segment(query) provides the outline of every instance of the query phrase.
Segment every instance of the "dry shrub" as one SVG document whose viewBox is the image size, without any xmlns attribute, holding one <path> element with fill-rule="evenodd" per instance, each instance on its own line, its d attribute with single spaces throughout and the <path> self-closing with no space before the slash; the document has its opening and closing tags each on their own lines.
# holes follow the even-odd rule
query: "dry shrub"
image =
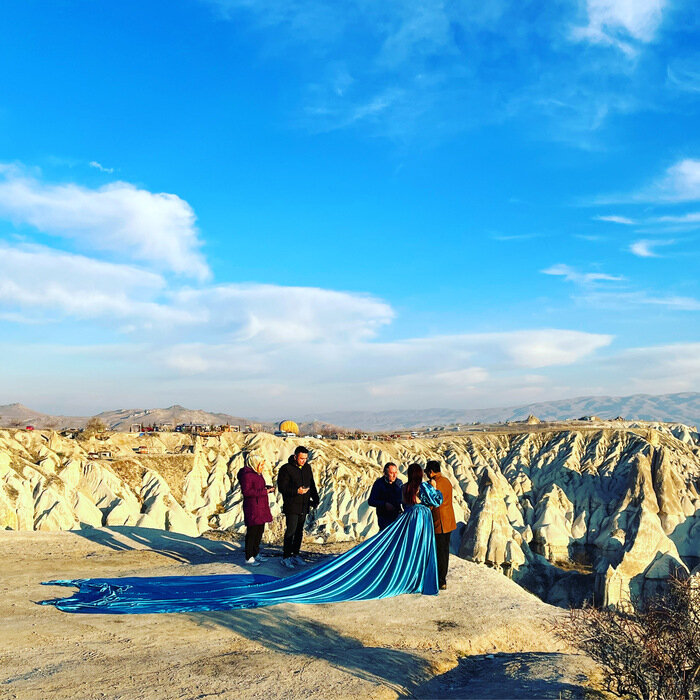
<svg viewBox="0 0 700 700">
<path fill-rule="evenodd" d="M 700 583 L 694 577 L 684 579 L 670 578 L 667 592 L 623 609 L 600 609 L 589 606 L 571 610 L 569 616 L 557 625 L 555 634 L 595 660 L 602 666 L 607 689 L 620 697 L 631 697 L 647 700 L 691 699 L 699 696 L 698 677 L 700 670 Z"/>
<path fill-rule="evenodd" d="M 82 432 L 84 436 L 89 437 L 105 431 L 107 428 L 106 424 L 100 419 L 96 417 L 91 417 L 87 422 Z"/>
</svg>

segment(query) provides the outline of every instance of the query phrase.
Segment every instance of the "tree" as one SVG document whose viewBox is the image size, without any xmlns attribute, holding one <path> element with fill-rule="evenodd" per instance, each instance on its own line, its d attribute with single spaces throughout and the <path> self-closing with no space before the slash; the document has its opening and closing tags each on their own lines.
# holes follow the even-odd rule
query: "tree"
<svg viewBox="0 0 700 700">
<path fill-rule="evenodd" d="M 640 700 L 668 700 L 675 698 L 689 700 L 699 696 L 700 652 L 700 582 L 694 577 L 684 579 L 670 578 L 667 592 L 623 609 L 600 609 L 590 606 L 570 611 L 569 617 L 555 627 L 555 634 L 601 664 L 608 691 L 622 697 L 631 696 Z"/>
<path fill-rule="evenodd" d="M 106 424 L 102 420 L 97 417 L 93 417 L 88 420 L 84 429 L 83 433 L 90 436 L 99 433 L 104 432 L 107 428 Z"/>
</svg>

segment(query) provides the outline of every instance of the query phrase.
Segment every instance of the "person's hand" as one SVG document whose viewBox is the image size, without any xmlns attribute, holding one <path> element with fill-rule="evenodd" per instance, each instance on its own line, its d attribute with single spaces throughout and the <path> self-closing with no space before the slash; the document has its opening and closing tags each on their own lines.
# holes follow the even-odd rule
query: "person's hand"
<svg viewBox="0 0 700 700">
<path fill-rule="evenodd" d="M 267 492 L 269 493 L 273 493 L 275 491 L 275 487 L 273 486 L 267 486 Z"/>
<path fill-rule="evenodd" d="M 429 482 L 433 487 L 437 488 L 435 479 L 433 478 L 432 477 L 429 481 Z"/>
<path fill-rule="evenodd" d="M 309 491 L 309 487 L 305 487 L 301 486 L 303 487 L 299 487 L 297 493 L 301 495 L 302 495 L 308 492 Z"/>
<path fill-rule="evenodd" d="M 385 504 L 385 510 L 387 510 L 389 512 L 393 512 L 395 509 L 393 505 L 391 503 L 387 502 Z"/>
</svg>

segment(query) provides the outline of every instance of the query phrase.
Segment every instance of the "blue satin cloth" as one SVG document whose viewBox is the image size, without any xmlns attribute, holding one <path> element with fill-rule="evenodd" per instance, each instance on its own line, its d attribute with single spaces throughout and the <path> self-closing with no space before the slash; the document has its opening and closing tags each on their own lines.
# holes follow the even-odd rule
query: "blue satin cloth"
<svg viewBox="0 0 700 700">
<path fill-rule="evenodd" d="M 132 577 L 108 579 L 85 579 L 49 581 L 44 584 L 79 587 L 72 597 L 40 601 L 67 612 L 118 614 L 209 611 L 268 606 L 283 603 L 325 603 L 377 599 L 408 593 L 438 595 L 437 569 L 434 532 L 432 516 L 428 506 L 418 505 L 409 510 L 383 531 L 344 553 L 317 566 L 285 578 L 258 575 L 234 575 L 151 577 Z"/>
<path fill-rule="evenodd" d="M 419 489 L 419 496 L 421 503 L 427 506 L 436 507 L 441 505 L 443 501 L 443 497 L 442 493 L 428 482 L 422 482 Z"/>
</svg>

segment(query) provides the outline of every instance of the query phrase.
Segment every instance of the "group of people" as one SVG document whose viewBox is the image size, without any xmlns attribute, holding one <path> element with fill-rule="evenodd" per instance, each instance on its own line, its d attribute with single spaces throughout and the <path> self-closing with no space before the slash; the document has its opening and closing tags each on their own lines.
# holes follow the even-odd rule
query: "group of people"
<svg viewBox="0 0 700 700">
<path fill-rule="evenodd" d="M 397 465 L 390 462 L 384 466 L 383 475 L 373 483 L 368 503 L 375 508 L 380 532 L 392 526 L 406 512 L 419 505 L 431 509 L 435 538 L 435 548 L 439 589 L 446 590 L 450 536 L 457 527 L 452 502 L 452 484 L 441 472 L 441 465 L 437 460 L 427 461 L 425 472 L 419 464 L 411 464 L 408 468 L 406 485 L 399 479 Z M 282 563 L 286 568 L 293 569 L 307 564 L 300 554 L 305 522 L 309 511 L 319 505 L 319 496 L 309 461 L 309 450 L 300 445 L 278 471 L 277 488 L 282 495 L 285 520 Z M 260 545 L 266 524 L 272 521 L 268 496 L 276 488 L 265 483 L 262 473 L 265 467 L 265 460 L 260 454 L 252 453 L 247 456 L 246 464 L 238 473 L 243 499 L 244 520 L 246 525 L 245 548 L 246 563 L 257 567 L 268 558 L 260 552 Z"/>
<path fill-rule="evenodd" d="M 384 465 L 384 475 L 375 481 L 371 491 L 368 504 L 376 509 L 380 532 L 390 526 L 409 508 L 418 503 L 422 503 L 431 509 L 434 527 L 439 589 L 445 590 L 447 586 L 446 580 L 449 563 L 450 534 L 457 528 L 453 505 L 452 483 L 441 473 L 441 464 L 436 460 L 431 460 L 426 463 L 425 472 L 419 464 L 411 464 L 408 469 L 406 485 L 398 477 L 398 466 L 391 462 Z M 440 495 L 430 492 L 429 486 Z M 423 481 L 424 473 L 428 481 Z"/>
</svg>

